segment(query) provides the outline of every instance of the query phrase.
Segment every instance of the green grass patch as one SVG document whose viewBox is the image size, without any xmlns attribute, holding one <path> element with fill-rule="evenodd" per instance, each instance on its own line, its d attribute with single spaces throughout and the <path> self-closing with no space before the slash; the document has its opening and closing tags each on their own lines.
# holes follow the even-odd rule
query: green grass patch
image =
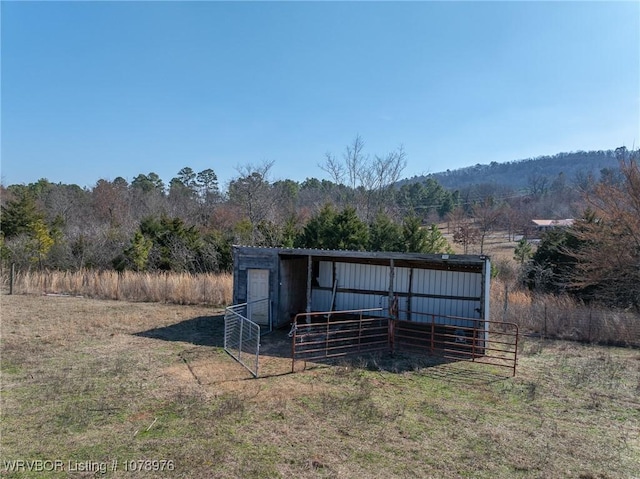
<svg viewBox="0 0 640 479">
<path fill-rule="evenodd" d="M 188 322 L 189 317 L 203 317 L 204 311 L 183 312 L 170 306 L 129 304 L 110 319 L 103 302 L 86 301 L 81 307 L 65 308 L 66 301 L 46 303 L 47 315 L 28 314 L 43 298 L 3 298 L 3 314 L 11 314 L 13 334 L 2 334 L 2 460 L 92 461 L 111 465 L 114 459 L 122 466 L 98 477 L 132 477 L 122 465 L 144 460 L 172 461 L 173 470 L 134 472 L 141 477 L 223 478 L 316 477 L 365 478 L 393 477 L 484 478 L 573 477 L 631 478 L 639 475 L 640 439 L 640 354 L 636 350 L 524 339 L 516 378 L 498 369 L 470 363 L 442 363 L 425 358 L 397 357 L 397 363 L 381 363 L 393 359 L 376 357 L 287 374 L 287 358 L 270 357 L 274 371 L 281 360 L 283 372 L 254 380 L 212 341 L 211 345 L 188 342 L 189 333 L 165 340 L 137 334 Z M 10 471 L 1 463 L 0 477 L 65 477 L 70 471 Z M 56 320 L 55 306 L 63 307 Z"/>
</svg>

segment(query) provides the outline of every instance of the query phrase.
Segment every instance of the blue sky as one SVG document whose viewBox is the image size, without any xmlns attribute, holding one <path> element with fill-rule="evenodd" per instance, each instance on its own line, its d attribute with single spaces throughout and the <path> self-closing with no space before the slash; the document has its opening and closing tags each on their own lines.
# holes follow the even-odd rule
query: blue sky
<svg viewBox="0 0 640 479">
<path fill-rule="evenodd" d="M 383 155 L 403 144 L 408 157 L 404 177 L 494 161 L 502 162 L 567 151 L 639 146 L 640 140 L 640 2 L 29 2 L 2 2 L 1 177 L 3 185 L 35 182 L 40 178 L 92 188 L 98 179 L 132 178 L 155 171 L 167 184 L 185 165 L 197 172 L 212 167 L 223 185 L 238 173 L 238 166 L 274 161 L 272 179 L 328 178 L 318 166 L 327 151 L 339 156 L 358 133 L 364 139 L 366 153 Z"/>
</svg>

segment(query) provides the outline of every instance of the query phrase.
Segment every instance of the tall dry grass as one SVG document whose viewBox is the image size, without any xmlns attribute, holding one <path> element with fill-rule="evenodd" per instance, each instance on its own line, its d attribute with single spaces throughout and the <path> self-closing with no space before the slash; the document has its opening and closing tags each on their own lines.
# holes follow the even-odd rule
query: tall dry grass
<svg viewBox="0 0 640 479">
<path fill-rule="evenodd" d="M 543 337 L 609 344 L 633 346 L 640 347 L 640 316 L 634 312 L 583 304 L 567 295 L 556 295 L 537 293 L 515 288 L 508 284 L 507 289 L 504 282 L 497 280 L 491 284 L 491 320 L 517 323 L 523 333 L 537 334 Z"/>
<path fill-rule="evenodd" d="M 49 271 L 37 272 L 16 272 L 13 283 L 14 293 L 31 294 L 51 293 L 77 295 L 100 299 L 152 302 L 162 302 L 179 304 L 225 306 L 231 304 L 233 279 L 230 273 L 203 274 L 126 272 L 81 270 L 77 272 Z M 8 289 L 9 281 L 9 272 L 3 272 L 2 279 L 3 289 Z"/>
<path fill-rule="evenodd" d="M 228 273 L 194 275 L 183 273 L 149 273 L 82 270 L 77 272 L 48 271 L 40 272 L 16 272 L 13 285 L 14 293 L 35 294 L 51 293 L 77 295 L 100 299 L 104 299 L 196 305 L 227 306 L 232 303 L 233 276 Z M 515 288 L 511 282 L 505 290 L 505 283 L 499 279 L 492 282 L 491 293 L 491 320 L 517 323 L 523 333 L 536 334 L 544 337 L 640 347 L 640 317 L 632 312 L 585 305 L 565 295 L 541 294 Z M 9 271 L 2 271 L 2 289 L 7 291 L 9 283 Z"/>
</svg>

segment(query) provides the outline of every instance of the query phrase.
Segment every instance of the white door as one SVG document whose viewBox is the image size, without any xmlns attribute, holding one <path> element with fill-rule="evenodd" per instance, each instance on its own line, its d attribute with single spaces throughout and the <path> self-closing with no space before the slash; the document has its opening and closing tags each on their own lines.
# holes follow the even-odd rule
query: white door
<svg viewBox="0 0 640 479">
<path fill-rule="evenodd" d="M 247 281 L 247 297 L 248 307 L 247 309 L 248 319 L 262 325 L 269 325 L 269 270 L 265 269 L 249 269 L 247 272 L 248 276 Z"/>
</svg>

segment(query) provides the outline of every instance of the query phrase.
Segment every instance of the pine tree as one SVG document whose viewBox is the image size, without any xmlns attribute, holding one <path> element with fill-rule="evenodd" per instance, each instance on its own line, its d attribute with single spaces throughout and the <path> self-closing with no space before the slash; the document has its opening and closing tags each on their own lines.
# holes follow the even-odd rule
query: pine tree
<svg viewBox="0 0 640 479">
<path fill-rule="evenodd" d="M 31 227 L 44 219 L 44 215 L 38 211 L 34 196 L 28 191 L 24 189 L 18 191 L 17 198 L 7 202 L 7 204 L 2 206 L 0 228 L 5 238 L 8 239 L 24 233 L 30 234 L 33 230 Z"/>
<path fill-rule="evenodd" d="M 402 251 L 402 230 L 401 226 L 393 222 L 389 216 L 381 212 L 379 212 L 374 221 L 369 228 L 369 249 L 373 251 Z"/>
<path fill-rule="evenodd" d="M 351 207 L 346 207 L 343 211 L 336 216 L 334 223 L 334 249 L 349 250 L 353 250 L 357 251 L 366 250 L 369 242 L 369 231 L 367 225 L 357 217 L 355 208 Z"/>
<path fill-rule="evenodd" d="M 432 254 L 445 253 L 453 253 L 452 249 L 445 237 L 444 237 L 436 224 L 431 224 L 430 228 L 426 231 L 425 240 L 423 244 L 423 249 L 419 252 Z"/>
<path fill-rule="evenodd" d="M 514 251 L 514 259 L 523 265 L 531 258 L 533 253 L 531 245 L 526 238 L 522 238 L 517 244 Z"/>
</svg>

